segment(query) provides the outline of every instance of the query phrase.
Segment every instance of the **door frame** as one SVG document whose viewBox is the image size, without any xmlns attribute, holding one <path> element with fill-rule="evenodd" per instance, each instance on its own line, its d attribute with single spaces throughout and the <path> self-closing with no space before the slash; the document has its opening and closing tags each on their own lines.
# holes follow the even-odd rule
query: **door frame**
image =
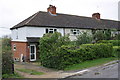
<svg viewBox="0 0 120 80">
<path fill-rule="evenodd" d="M 30 61 L 36 61 L 36 45 L 34 44 L 30 44 Z M 31 59 L 31 46 L 34 46 L 34 49 L 35 59 Z"/>
</svg>

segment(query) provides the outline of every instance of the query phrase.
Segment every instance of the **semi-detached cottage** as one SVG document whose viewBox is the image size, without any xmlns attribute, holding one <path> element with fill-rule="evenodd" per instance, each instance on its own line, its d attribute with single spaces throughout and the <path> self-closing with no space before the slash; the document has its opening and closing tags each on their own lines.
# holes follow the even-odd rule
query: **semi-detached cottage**
<svg viewBox="0 0 120 80">
<path fill-rule="evenodd" d="M 47 12 L 42 12 L 40 11 L 31 16 L 18 24 L 11 28 L 10 29 L 12 32 L 12 42 L 11 40 L 12 49 L 14 56 L 14 60 L 17 61 L 23 61 L 23 57 L 25 60 L 26 61 L 35 61 L 39 58 L 38 47 L 38 42 L 41 36 L 42 38 L 43 34 L 48 33 L 60 32 L 62 35 L 63 36 L 64 36 L 68 34 L 71 36 L 69 36 L 71 40 L 75 40 L 76 39 L 76 35 L 80 35 L 79 34 L 86 31 L 92 33 L 93 30 L 100 29 L 113 29 L 120 30 L 118 26 L 118 21 L 108 20 L 104 19 L 100 19 L 100 15 L 99 13 L 95 13 L 91 16 L 93 17 L 85 17 L 81 16 L 71 15 L 56 13 L 56 7 L 52 5 L 50 5 L 47 10 Z"/>
</svg>

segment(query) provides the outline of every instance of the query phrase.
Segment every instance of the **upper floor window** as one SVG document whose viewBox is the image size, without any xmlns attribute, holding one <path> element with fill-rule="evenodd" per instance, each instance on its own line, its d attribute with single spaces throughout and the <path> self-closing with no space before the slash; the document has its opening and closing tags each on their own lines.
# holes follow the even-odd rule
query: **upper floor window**
<svg viewBox="0 0 120 80">
<path fill-rule="evenodd" d="M 46 33 L 53 33 L 57 31 L 57 29 L 55 29 L 49 28 L 51 29 L 46 29 Z"/>
<path fill-rule="evenodd" d="M 75 35 L 76 35 L 80 34 L 80 30 L 76 29 L 71 29 L 71 33 Z"/>
</svg>

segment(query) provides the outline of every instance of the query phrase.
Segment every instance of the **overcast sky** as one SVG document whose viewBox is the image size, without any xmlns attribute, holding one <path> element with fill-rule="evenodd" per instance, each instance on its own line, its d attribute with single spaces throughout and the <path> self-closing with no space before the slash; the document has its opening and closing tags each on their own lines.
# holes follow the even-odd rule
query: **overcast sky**
<svg viewBox="0 0 120 80">
<path fill-rule="evenodd" d="M 3 35 L 9 34 L 12 32 L 8 29 L 10 28 L 17 24 L 18 23 L 27 18 L 35 13 L 39 11 L 47 11 L 47 9 L 49 5 L 50 4 L 55 5 L 57 8 L 57 13 L 71 14 L 74 15 L 84 16 L 91 17 L 92 14 L 98 12 L 101 14 L 101 18 L 104 19 L 118 20 L 118 3 L 120 0 L 0 0 L 0 38 Z M 2 28 L 3 27 L 5 28 Z"/>
</svg>

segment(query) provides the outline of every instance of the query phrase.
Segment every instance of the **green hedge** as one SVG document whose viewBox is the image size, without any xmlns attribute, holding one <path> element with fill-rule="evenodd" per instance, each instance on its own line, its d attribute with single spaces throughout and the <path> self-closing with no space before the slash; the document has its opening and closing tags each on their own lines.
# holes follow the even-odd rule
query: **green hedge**
<svg viewBox="0 0 120 80">
<path fill-rule="evenodd" d="M 120 40 L 101 40 L 97 42 L 100 43 L 112 43 L 114 47 L 115 46 L 120 46 Z"/>
<path fill-rule="evenodd" d="M 114 57 L 119 57 L 120 59 L 120 46 L 113 46 L 113 51 Z"/>
<path fill-rule="evenodd" d="M 40 43 L 39 47 L 40 49 L 39 53 L 40 51 L 40 59 L 41 65 L 46 66 L 44 67 L 55 68 L 57 69 L 61 62 L 60 50 L 59 46 L 60 47 L 63 45 L 69 44 L 69 40 L 67 36 L 66 38 L 64 35 L 64 37 L 59 33 L 55 32 L 57 33 L 51 34 L 46 34 L 41 38 L 39 42 Z"/>
<path fill-rule="evenodd" d="M 65 69 L 64 68 L 70 65 L 76 64 L 84 61 L 96 59 L 101 58 L 112 57 L 113 56 L 112 51 L 113 49 L 112 44 L 108 43 L 109 44 L 100 43 L 98 44 L 84 44 L 79 47 L 73 46 L 75 47 L 71 46 L 62 46 L 61 48 L 61 52 L 60 56 L 62 56 L 61 60 L 61 64 L 59 65 L 62 65 L 58 67 L 61 69 Z"/>
<path fill-rule="evenodd" d="M 71 65 L 83 62 L 83 61 L 96 59 L 99 58 L 104 58 L 113 56 L 112 52 L 113 48 L 112 44 L 110 43 L 105 43 L 107 44 L 103 43 L 89 44 L 84 44 L 80 46 L 71 45 L 67 45 L 69 44 L 69 40 L 68 42 L 67 38 L 62 37 L 59 33 L 55 33 L 55 34 L 48 35 L 50 34 L 48 34 L 39 40 L 40 44 L 39 46 L 40 48 L 40 57 L 41 65 L 46 66 L 44 67 L 59 69 L 63 69 L 68 66 Z"/>
</svg>

